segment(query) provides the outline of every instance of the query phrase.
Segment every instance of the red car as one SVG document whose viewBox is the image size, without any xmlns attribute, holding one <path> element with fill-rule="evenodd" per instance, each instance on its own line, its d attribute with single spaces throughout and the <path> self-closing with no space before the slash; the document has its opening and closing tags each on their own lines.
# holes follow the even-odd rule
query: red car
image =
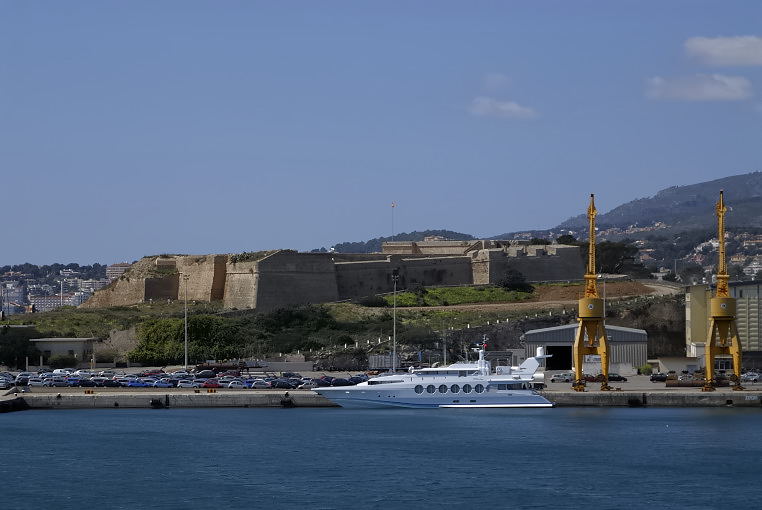
<svg viewBox="0 0 762 510">
<path fill-rule="evenodd" d="M 218 381 L 213 379 L 209 379 L 203 383 L 202 388 L 222 388 L 222 384 L 221 386 Z"/>
</svg>

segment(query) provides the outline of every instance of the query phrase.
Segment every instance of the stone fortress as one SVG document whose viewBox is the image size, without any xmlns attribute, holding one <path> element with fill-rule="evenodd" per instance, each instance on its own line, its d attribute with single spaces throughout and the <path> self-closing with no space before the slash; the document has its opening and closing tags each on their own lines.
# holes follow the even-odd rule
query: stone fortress
<svg viewBox="0 0 762 510">
<path fill-rule="evenodd" d="M 186 292 L 188 300 L 206 302 L 221 301 L 226 309 L 254 309 L 264 312 L 293 305 L 349 300 L 393 292 L 392 270 L 399 269 L 398 290 L 422 286 L 486 285 L 498 283 L 508 269 L 516 269 L 530 282 L 579 280 L 584 271 L 584 263 L 578 246 L 556 245 L 531 245 L 522 241 L 492 240 L 452 241 L 439 239 L 416 242 L 384 242 L 382 253 L 364 254 L 322 253 L 302 253 L 290 250 L 279 250 L 233 255 L 162 255 L 143 258 L 109 286 L 97 291 L 83 306 L 89 308 L 130 305 L 153 300 L 171 300 L 184 299 Z"/>
</svg>

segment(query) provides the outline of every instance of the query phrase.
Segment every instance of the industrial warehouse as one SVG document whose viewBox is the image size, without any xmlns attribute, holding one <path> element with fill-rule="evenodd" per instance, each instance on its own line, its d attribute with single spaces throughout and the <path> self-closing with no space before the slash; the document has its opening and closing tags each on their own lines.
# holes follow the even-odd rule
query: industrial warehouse
<svg viewBox="0 0 762 510">
<path fill-rule="evenodd" d="M 570 324 L 561 326 L 531 330 L 522 335 L 521 340 L 525 345 L 526 353 L 534 353 L 540 347 L 544 348 L 545 353 L 553 356 L 545 360 L 545 370 L 569 370 L 573 368 L 572 356 L 573 344 L 579 328 L 579 324 Z M 644 365 L 647 361 L 647 334 L 645 330 L 614 326 L 606 326 L 607 339 L 609 344 L 610 366 L 613 372 L 628 374 L 633 373 L 635 368 Z M 601 372 L 600 358 L 593 356 L 587 356 L 583 368 L 583 372 L 596 374 Z"/>
</svg>

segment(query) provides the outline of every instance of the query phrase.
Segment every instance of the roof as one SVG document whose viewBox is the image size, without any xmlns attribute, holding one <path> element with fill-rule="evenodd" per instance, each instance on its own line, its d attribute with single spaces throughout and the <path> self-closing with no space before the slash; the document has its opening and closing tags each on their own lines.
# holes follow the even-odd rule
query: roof
<svg viewBox="0 0 762 510">
<path fill-rule="evenodd" d="M 578 324 L 569 324 L 567 325 L 537 329 L 528 331 L 524 334 L 546 333 L 547 332 L 571 329 L 577 329 Z M 647 334 L 646 330 L 641 329 L 621 327 L 619 326 L 606 325 L 605 327 L 607 331 L 608 330 L 643 334 Z"/>
<path fill-rule="evenodd" d="M 579 324 L 569 324 L 560 326 L 532 330 L 525 332 L 522 336 L 522 340 L 529 341 L 539 341 L 541 336 L 548 341 L 571 341 L 574 333 L 578 328 Z M 647 332 L 642 329 L 629 328 L 617 326 L 606 325 L 607 336 L 611 342 L 631 342 L 642 343 L 647 342 Z"/>
</svg>

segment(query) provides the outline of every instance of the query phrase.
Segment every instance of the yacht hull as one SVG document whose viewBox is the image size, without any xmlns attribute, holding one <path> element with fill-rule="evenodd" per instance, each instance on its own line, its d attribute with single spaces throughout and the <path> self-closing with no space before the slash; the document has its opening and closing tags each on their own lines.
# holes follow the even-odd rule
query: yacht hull
<svg viewBox="0 0 762 510">
<path fill-rule="evenodd" d="M 475 396 L 471 399 L 452 399 L 405 394 L 409 392 L 399 391 L 391 392 L 387 395 L 379 395 L 375 392 L 362 390 L 334 389 L 321 388 L 313 391 L 323 396 L 339 406 L 347 408 L 388 408 L 392 407 L 413 408 L 544 408 L 553 407 L 553 404 L 538 394 L 528 391 L 524 393 L 498 396 L 493 395 Z"/>
</svg>

